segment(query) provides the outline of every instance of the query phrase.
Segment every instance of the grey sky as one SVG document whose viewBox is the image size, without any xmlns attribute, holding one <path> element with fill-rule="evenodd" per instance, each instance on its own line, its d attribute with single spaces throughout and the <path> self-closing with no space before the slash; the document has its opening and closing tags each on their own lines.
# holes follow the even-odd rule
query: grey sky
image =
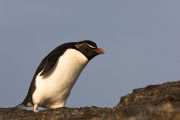
<svg viewBox="0 0 180 120">
<path fill-rule="evenodd" d="M 105 50 L 105 54 L 95 57 L 86 67 L 73 88 L 66 105 L 68 107 L 83 107 L 87 106 L 114 107 L 119 102 L 120 97 L 132 92 L 132 89 L 143 87 L 152 84 L 160 84 L 169 81 L 176 81 L 180 79 L 180 6 L 180 1 L 176 0 L 172 1 L 164 0 L 153 0 L 149 1 L 139 0 L 133 1 L 121 0 L 93 0 L 89 1 L 81 0 L 72 1 L 64 0 L 45 1 L 1 0 L 0 3 L 0 86 L 0 107 L 12 107 L 17 105 L 23 101 L 28 91 L 31 80 L 37 67 L 43 58 L 52 50 L 59 45 L 66 42 L 77 41 L 88 39 L 95 41 L 97 45 Z"/>
</svg>

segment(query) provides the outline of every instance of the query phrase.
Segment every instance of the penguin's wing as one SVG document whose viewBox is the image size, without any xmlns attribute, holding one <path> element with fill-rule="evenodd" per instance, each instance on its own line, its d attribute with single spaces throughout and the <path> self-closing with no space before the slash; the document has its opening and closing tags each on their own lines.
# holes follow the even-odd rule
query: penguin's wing
<svg viewBox="0 0 180 120">
<path fill-rule="evenodd" d="M 43 67 L 43 70 L 41 74 L 39 75 L 41 76 L 45 74 L 52 69 L 55 64 L 57 61 L 59 57 L 59 54 L 53 53 L 49 55 L 41 62 L 43 62 L 42 65 L 41 70 Z"/>
<path fill-rule="evenodd" d="M 43 72 L 39 75 L 42 76 L 44 75 L 51 70 L 56 63 L 59 57 L 63 54 L 64 54 L 65 51 L 69 48 L 74 48 L 76 47 L 72 44 L 74 43 L 65 43 L 67 44 L 63 44 L 59 46 L 49 53 L 41 62 L 36 71 L 35 76 L 41 72 L 41 71 Z"/>
</svg>

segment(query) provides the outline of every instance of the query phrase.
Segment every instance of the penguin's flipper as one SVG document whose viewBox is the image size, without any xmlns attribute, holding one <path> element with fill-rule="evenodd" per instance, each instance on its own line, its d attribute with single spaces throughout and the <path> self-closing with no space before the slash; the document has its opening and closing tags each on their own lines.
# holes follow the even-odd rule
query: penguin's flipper
<svg viewBox="0 0 180 120">
<path fill-rule="evenodd" d="M 59 55 L 57 54 L 51 54 L 49 55 L 44 59 L 40 65 L 43 65 L 43 70 L 41 74 L 39 75 L 42 76 L 51 70 L 55 64 L 58 59 Z"/>
<path fill-rule="evenodd" d="M 44 75 L 51 70 L 57 61 L 59 57 L 60 56 L 69 48 L 67 47 L 71 48 L 75 48 L 73 47 L 75 46 L 70 44 L 70 46 L 68 42 L 68 44 L 66 43 L 67 44 L 63 44 L 59 46 L 56 48 L 45 57 L 42 61 L 38 67 L 36 71 L 35 76 L 40 72 L 41 72 L 40 76 L 43 76 Z"/>
</svg>

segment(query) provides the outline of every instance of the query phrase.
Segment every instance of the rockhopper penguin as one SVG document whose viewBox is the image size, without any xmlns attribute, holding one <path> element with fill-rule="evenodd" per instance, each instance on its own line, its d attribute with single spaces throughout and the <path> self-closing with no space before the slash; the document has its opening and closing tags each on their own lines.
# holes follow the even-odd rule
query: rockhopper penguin
<svg viewBox="0 0 180 120">
<path fill-rule="evenodd" d="M 92 41 L 88 40 L 84 40 L 84 41 L 65 43 L 61 45 L 56 48 L 51 52 L 42 60 L 35 73 L 33 78 L 27 95 L 23 102 L 17 106 L 17 107 L 21 108 L 26 106 L 28 107 L 33 106 L 33 108 L 34 112 L 38 112 L 38 106 L 40 106 L 46 108 L 55 108 L 64 107 L 66 103 L 66 101 L 70 93 L 72 88 L 80 74 L 89 61 L 96 56 L 105 52 L 102 48 L 97 48 L 97 44 Z"/>
</svg>

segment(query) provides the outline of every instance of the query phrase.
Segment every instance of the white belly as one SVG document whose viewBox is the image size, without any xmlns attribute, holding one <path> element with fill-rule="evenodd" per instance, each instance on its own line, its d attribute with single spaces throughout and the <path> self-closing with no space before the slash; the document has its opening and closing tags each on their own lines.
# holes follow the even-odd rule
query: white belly
<svg viewBox="0 0 180 120">
<path fill-rule="evenodd" d="M 81 72 L 88 62 L 88 59 L 81 53 L 80 52 L 73 49 L 68 49 L 58 60 L 55 65 L 48 73 L 43 76 L 39 76 L 41 72 L 37 75 L 36 80 L 36 84 L 35 82 L 36 88 L 32 96 L 34 104 L 40 104 L 38 105 L 47 108 L 53 108 L 64 107 L 67 99 L 69 95 L 72 88 Z"/>
</svg>

